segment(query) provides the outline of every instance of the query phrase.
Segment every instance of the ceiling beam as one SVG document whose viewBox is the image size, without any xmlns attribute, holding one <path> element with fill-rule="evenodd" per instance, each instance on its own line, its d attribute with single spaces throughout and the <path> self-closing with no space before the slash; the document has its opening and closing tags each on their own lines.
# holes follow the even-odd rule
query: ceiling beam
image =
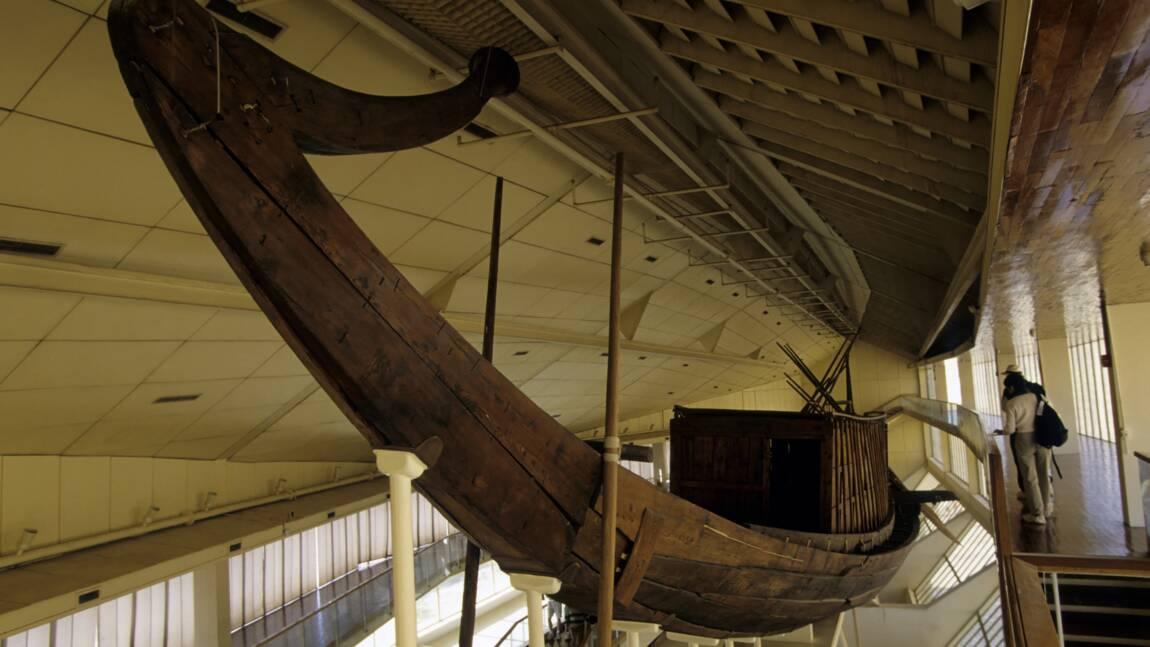
<svg viewBox="0 0 1150 647">
<path fill-rule="evenodd" d="M 962 148 L 941 137 L 925 137 L 897 123 L 890 125 L 877 121 L 865 113 L 848 114 L 830 104 L 812 102 L 794 95 L 774 92 L 764 87 L 751 85 L 726 77 L 718 76 L 700 80 L 700 87 L 722 94 L 718 99 L 719 107 L 726 112 L 767 125 L 786 124 L 785 129 L 796 121 L 802 121 L 906 150 L 926 159 L 938 160 L 954 167 L 985 176 L 987 172 L 988 156 L 984 150 L 977 148 Z"/>
<path fill-rule="evenodd" d="M 888 220 L 884 220 L 881 216 L 843 207 L 830 202 L 812 197 L 809 201 L 819 214 L 831 220 L 842 220 L 854 225 L 867 227 L 866 234 L 872 238 L 883 238 L 898 241 L 899 253 L 905 252 L 908 257 L 918 257 L 922 251 L 926 253 L 931 262 L 939 260 L 941 248 L 939 238 L 921 233 L 916 233 Z M 948 261 L 945 265 L 954 266 L 948 257 L 941 259 Z"/>
<path fill-rule="evenodd" d="M 767 52 L 877 83 L 989 113 L 993 106 L 994 87 L 987 79 L 979 78 L 968 83 L 951 77 L 931 62 L 917 69 L 898 63 L 884 48 L 874 48 L 867 57 L 851 51 L 839 38 L 826 38 L 816 44 L 784 24 L 773 32 L 757 24 L 746 15 L 735 15 L 728 20 L 710 11 L 694 11 L 675 4 L 650 0 L 623 0 L 621 9 L 630 15 L 711 36 L 761 51 Z"/>
<path fill-rule="evenodd" d="M 838 200 L 800 187 L 796 187 L 805 200 L 813 206 L 817 205 L 834 208 L 846 213 L 855 213 L 861 217 L 875 220 L 895 229 L 897 233 L 916 237 L 919 242 L 937 247 L 939 232 L 930 230 L 929 223 L 924 223 L 922 218 L 910 219 L 897 214 L 885 213 L 880 210 L 872 208 L 865 208 Z"/>
<path fill-rule="evenodd" d="M 768 148 L 779 146 L 833 162 L 837 165 L 849 168 L 887 182 L 973 210 L 981 210 L 986 206 L 984 197 L 895 166 L 880 163 L 788 133 L 745 121 L 742 128 L 748 135 L 759 140 Z"/>
<path fill-rule="evenodd" d="M 969 212 L 951 203 L 942 201 L 925 194 L 892 183 L 879 180 L 869 175 L 824 159 L 795 150 L 776 145 L 772 150 L 760 148 L 756 149 L 766 156 L 812 174 L 825 177 L 851 188 L 869 192 L 911 208 L 929 213 L 949 213 L 962 220 L 972 219 L 978 220 L 979 212 Z"/>
<path fill-rule="evenodd" d="M 721 52 L 698 41 L 685 42 L 664 35 L 660 40 L 661 49 L 668 55 L 703 65 L 708 65 L 733 74 L 746 76 L 765 84 L 816 97 L 970 143 L 985 148 L 990 144 L 990 122 L 985 117 L 966 121 L 956 118 L 936 103 L 927 102 L 922 109 L 908 105 L 896 92 L 873 94 L 851 79 L 845 79 L 837 84 L 826 80 L 810 68 L 794 73 L 772 59 L 755 61 L 740 54 Z M 695 73 L 695 80 L 713 73 L 698 69 Z"/>
<path fill-rule="evenodd" d="M 800 18 L 835 28 L 858 33 L 878 39 L 968 61 L 990 67 L 995 67 L 998 48 L 998 36 L 990 25 L 975 22 L 964 33 L 962 38 L 957 38 L 936 26 L 928 15 L 915 11 L 905 16 L 887 11 L 870 2 L 846 2 L 839 0 L 732 0 L 738 4 L 787 16 Z"/>
<path fill-rule="evenodd" d="M 910 173 L 977 195 L 984 195 L 987 179 L 983 176 L 956 168 L 944 163 L 919 157 L 904 149 L 891 147 L 875 141 L 857 137 L 845 132 L 828 129 L 813 122 L 784 117 L 766 123 L 750 119 L 744 121 L 744 132 L 753 136 L 758 136 L 754 131 L 777 132 L 835 150 L 898 169 L 903 169 Z"/>
<path fill-rule="evenodd" d="M 874 193 L 858 191 L 856 187 L 840 183 L 832 178 L 789 165 L 780 164 L 779 169 L 793 186 L 803 188 L 847 202 L 869 207 L 884 212 L 898 213 L 912 219 L 932 218 L 942 220 L 971 230 L 977 226 L 978 213 L 969 212 L 943 204 L 949 208 L 945 211 L 926 211 L 908 206 L 902 203 L 887 199 Z"/>
</svg>

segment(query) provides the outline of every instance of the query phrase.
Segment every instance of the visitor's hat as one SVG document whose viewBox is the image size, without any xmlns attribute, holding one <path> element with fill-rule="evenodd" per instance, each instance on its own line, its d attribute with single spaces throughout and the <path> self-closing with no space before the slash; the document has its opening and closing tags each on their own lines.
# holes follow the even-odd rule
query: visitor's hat
<svg viewBox="0 0 1150 647">
<path fill-rule="evenodd" d="M 1001 374 L 1004 375 L 1010 374 L 1012 373 L 1021 374 L 1022 372 L 1016 364 L 1009 364 L 1006 368 Z"/>
</svg>

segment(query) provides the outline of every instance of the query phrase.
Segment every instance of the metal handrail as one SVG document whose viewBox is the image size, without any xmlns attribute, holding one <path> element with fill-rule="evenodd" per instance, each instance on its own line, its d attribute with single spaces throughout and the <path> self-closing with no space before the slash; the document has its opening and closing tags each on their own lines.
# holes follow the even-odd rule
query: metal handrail
<svg viewBox="0 0 1150 647">
<path fill-rule="evenodd" d="M 384 559 L 388 562 L 385 568 L 326 602 L 291 623 L 286 625 L 275 632 L 254 643 L 253 647 L 260 647 L 269 643 L 337 604 L 382 577 L 392 572 L 391 560 L 393 556 L 389 556 Z M 448 535 L 443 539 L 420 547 L 413 553 L 416 557 L 440 544 L 460 535 L 459 531 Z"/>
<path fill-rule="evenodd" d="M 510 636 L 519 625 L 528 619 L 526 615 L 516 621 L 499 639 L 496 643 L 494 647 L 501 647 L 505 640 L 510 637 Z"/>
</svg>

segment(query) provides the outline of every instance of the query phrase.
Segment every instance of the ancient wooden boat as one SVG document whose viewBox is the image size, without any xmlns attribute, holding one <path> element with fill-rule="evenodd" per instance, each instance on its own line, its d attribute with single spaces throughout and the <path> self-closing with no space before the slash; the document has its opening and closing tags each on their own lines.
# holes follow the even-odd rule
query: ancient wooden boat
<svg viewBox="0 0 1150 647">
<path fill-rule="evenodd" d="M 127 87 L 154 143 L 204 227 L 265 313 L 345 414 L 375 447 L 442 447 L 436 461 L 416 484 L 457 526 L 491 554 L 505 570 L 558 576 L 564 585 L 557 598 L 583 611 L 594 611 L 600 546 L 600 457 L 514 387 L 432 308 L 361 232 L 313 172 L 302 153 L 340 154 L 413 148 L 450 134 L 471 121 L 489 98 L 515 91 L 519 70 L 508 54 L 491 48 L 475 54 L 467 80 L 443 92 L 417 97 L 373 97 L 338 88 L 294 67 L 211 17 L 191 0 L 115 0 L 108 17 L 111 40 Z M 628 472 L 620 474 L 617 618 L 658 623 L 669 630 L 711 636 L 762 635 L 802 626 L 873 597 L 898 568 L 917 525 L 918 507 L 909 501 L 892 506 L 884 467 L 885 437 L 874 420 L 844 424 L 826 417 L 799 422 L 823 427 L 821 448 L 841 470 L 827 476 L 826 506 L 847 511 L 865 498 L 878 507 L 865 515 L 828 516 L 826 528 L 753 528 L 666 492 Z M 721 423 L 721 416 L 702 415 L 700 424 Z M 860 469 L 864 448 L 871 457 L 868 470 Z"/>
</svg>

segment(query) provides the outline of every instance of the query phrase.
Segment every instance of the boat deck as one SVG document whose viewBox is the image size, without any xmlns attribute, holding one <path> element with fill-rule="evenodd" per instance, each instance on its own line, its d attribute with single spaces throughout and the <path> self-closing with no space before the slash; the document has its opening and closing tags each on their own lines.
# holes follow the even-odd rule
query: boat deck
<svg viewBox="0 0 1150 647">
<path fill-rule="evenodd" d="M 1143 528 L 1128 528 L 1124 525 L 1115 445 L 1105 441 L 1084 437 L 1079 437 L 1080 453 L 1058 455 L 1057 460 L 1064 478 L 1054 480 L 1056 516 L 1043 527 L 1021 524 L 1022 502 L 1017 499 L 1018 488 L 1014 462 L 1006 459 L 1008 502 L 1014 541 L 1018 551 L 1075 555 L 1128 556 L 1146 556 L 1148 552 L 1146 532 Z M 1004 438 L 995 438 L 1005 457 L 1011 456 Z"/>
</svg>

